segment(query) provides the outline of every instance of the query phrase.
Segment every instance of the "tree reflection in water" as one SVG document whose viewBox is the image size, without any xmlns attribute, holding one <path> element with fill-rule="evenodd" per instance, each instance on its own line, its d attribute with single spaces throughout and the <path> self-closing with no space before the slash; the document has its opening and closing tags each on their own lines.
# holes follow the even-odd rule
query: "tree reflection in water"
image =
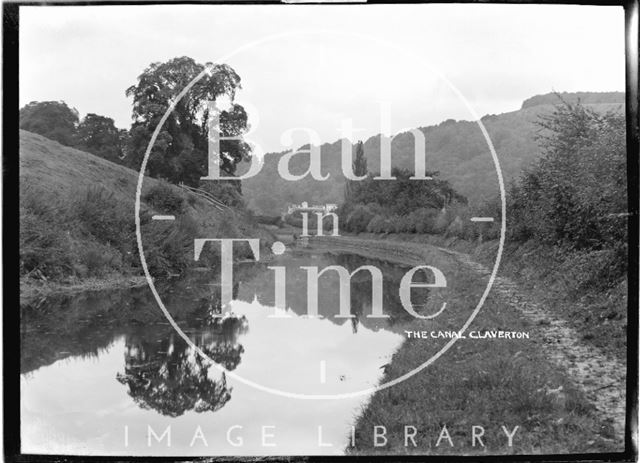
<svg viewBox="0 0 640 463">
<path fill-rule="evenodd" d="M 413 321 L 413 316 L 403 309 L 399 296 L 399 289 L 400 281 L 407 268 L 372 259 L 368 259 L 357 255 L 341 253 L 334 256 L 335 263 L 344 267 L 351 273 L 362 265 L 374 265 L 380 269 L 383 275 L 382 289 L 384 314 L 388 317 L 384 319 L 373 319 L 368 317 L 372 312 L 373 301 L 372 296 L 372 281 L 368 272 L 360 272 L 353 276 L 351 282 L 350 313 L 354 317 L 350 319 L 353 333 L 357 333 L 358 327 L 362 325 L 374 330 L 383 329 L 393 330 L 396 326 L 402 326 Z M 417 307 L 425 307 L 430 298 L 430 291 L 426 288 L 413 288 L 412 293 L 412 299 Z M 421 272 L 417 272 L 413 281 L 425 282 L 425 275 Z"/>
<path fill-rule="evenodd" d="M 205 358 L 175 332 L 171 326 L 155 324 L 151 326 L 140 326 L 134 333 L 127 335 L 125 343 L 125 372 L 117 374 L 117 380 L 128 387 L 128 393 L 141 408 L 155 410 L 164 415 L 176 417 L 192 410 L 198 412 L 214 412 L 223 407 L 231 398 L 231 389 L 227 384 L 225 374 L 217 371 L 210 360 L 230 371 L 239 365 L 244 349 L 238 341 L 239 336 L 248 332 L 248 318 L 230 315 L 220 318 L 212 316 L 220 311 L 220 299 L 219 288 L 198 284 L 192 281 L 184 288 L 174 285 L 173 290 L 166 294 L 168 306 L 174 307 L 172 316 L 195 345 L 210 358 Z"/>
<path fill-rule="evenodd" d="M 196 350 L 175 333 L 163 331 L 163 337 L 156 336 L 132 335 L 126 338 L 124 373 L 117 374 L 118 381 L 128 387 L 128 393 L 141 408 L 155 410 L 164 415 L 176 417 L 192 410 L 199 412 L 216 411 L 223 407 L 231 398 L 231 389 L 227 384 L 224 372 L 215 380 L 216 370 L 209 372 L 213 363 L 198 354 Z M 237 341 L 238 336 L 247 330 L 247 317 L 228 317 L 217 321 L 206 331 L 190 333 L 190 337 L 195 344 L 214 361 L 228 370 L 235 370 L 245 349 Z"/>
<path fill-rule="evenodd" d="M 124 370 L 117 375 L 117 380 L 126 387 L 128 393 L 140 407 L 155 410 L 164 415 L 177 417 L 189 411 L 201 412 L 218 410 L 230 400 L 231 390 L 223 374 L 185 342 L 167 322 L 148 287 L 129 290 L 88 292 L 79 295 L 51 298 L 41 303 L 34 302 L 21 307 L 21 372 L 25 374 L 68 357 L 98 356 L 116 340 L 125 338 Z M 231 371 L 239 366 L 244 349 L 237 339 L 249 330 L 246 317 L 231 316 L 223 319 L 212 317 L 213 313 L 220 313 L 220 290 L 211 273 L 194 272 L 181 280 L 173 280 L 156 284 L 175 321 L 196 345 L 216 363 Z M 402 308 L 398 295 L 398 283 L 406 269 L 348 254 L 313 256 L 313 264 L 323 268 L 328 265 L 342 265 L 351 272 L 363 264 L 375 264 L 383 273 L 383 307 L 389 318 L 368 318 L 372 310 L 371 279 L 367 272 L 356 273 L 351 283 L 351 312 L 355 317 L 349 320 L 337 317 L 337 275 L 331 273 L 320 279 L 319 306 L 322 315 L 335 324 L 350 323 L 354 333 L 363 326 L 370 330 L 400 330 L 414 319 Z M 256 299 L 269 309 L 274 305 L 274 282 L 272 272 L 266 271 L 264 266 L 252 264 L 234 269 L 233 298 L 250 303 Z M 300 316 L 307 313 L 306 277 L 300 266 L 309 265 L 309 254 L 291 254 L 281 263 L 287 267 L 287 306 Z M 426 289 L 413 289 L 412 299 L 417 307 L 430 302 L 439 306 L 441 301 Z"/>
</svg>

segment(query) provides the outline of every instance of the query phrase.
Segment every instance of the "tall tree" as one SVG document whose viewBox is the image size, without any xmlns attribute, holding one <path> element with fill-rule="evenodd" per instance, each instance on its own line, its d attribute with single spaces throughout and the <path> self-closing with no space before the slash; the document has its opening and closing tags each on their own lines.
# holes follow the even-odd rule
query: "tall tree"
<svg viewBox="0 0 640 463">
<path fill-rule="evenodd" d="M 71 108 L 63 101 L 51 101 L 39 102 L 34 101 L 19 110 L 19 128 L 39 134 L 68 146 L 74 146 L 76 142 L 76 131 L 79 118 L 78 112 L 75 108 Z"/>
<path fill-rule="evenodd" d="M 232 68 L 225 64 L 201 64 L 188 57 L 178 57 L 163 63 L 152 63 L 138 78 L 138 83 L 126 90 L 126 95 L 133 98 L 133 124 L 130 132 L 129 165 L 139 167 L 153 132 L 174 99 L 190 82 L 204 70 L 209 70 L 177 104 L 166 120 L 155 142 L 148 164 L 148 174 L 175 182 L 182 182 L 195 186 L 207 172 L 208 132 L 209 110 L 206 103 L 225 96 L 231 101 L 230 108 L 219 112 L 220 131 L 223 136 L 241 136 L 247 129 L 247 115 L 242 106 L 234 103 L 235 93 L 240 87 L 240 78 Z M 237 164 L 242 160 L 248 160 L 250 149 L 246 142 L 224 139 L 221 143 L 221 168 L 228 174 L 234 174 Z"/>
<path fill-rule="evenodd" d="M 356 145 L 355 150 L 356 151 L 354 161 L 353 159 L 352 167 L 354 175 L 359 176 L 363 176 L 367 174 L 367 161 L 364 154 L 363 143 L 360 139 Z M 355 181 L 348 180 L 345 184 L 345 202 L 350 202 L 354 193 L 356 185 Z"/>
<path fill-rule="evenodd" d="M 120 130 L 115 125 L 113 119 L 106 117 L 90 113 L 79 123 L 77 131 L 77 147 L 83 150 L 114 162 L 119 162 L 122 155 Z"/>
<path fill-rule="evenodd" d="M 353 162 L 353 171 L 356 176 L 363 176 L 367 174 L 367 161 L 364 154 L 363 143 L 362 141 L 358 141 L 356 148 L 356 153 L 355 158 Z"/>
</svg>

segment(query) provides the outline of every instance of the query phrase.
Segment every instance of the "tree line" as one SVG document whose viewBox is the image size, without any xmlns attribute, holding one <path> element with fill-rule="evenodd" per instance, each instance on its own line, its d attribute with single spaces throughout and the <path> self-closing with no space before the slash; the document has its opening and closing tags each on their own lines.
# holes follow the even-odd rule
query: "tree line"
<svg viewBox="0 0 640 463">
<path fill-rule="evenodd" d="M 243 135 L 247 130 L 247 114 L 242 106 L 234 102 L 235 94 L 241 87 L 241 77 L 227 64 L 199 63 L 188 57 L 178 57 L 163 63 L 152 63 L 124 93 L 132 99 L 132 123 L 129 129 L 118 129 L 111 117 L 90 113 L 80 120 L 78 111 L 63 101 L 31 102 L 19 110 L 19 128 L 39 134 L 65 145 L 82 150 L 134 169 L 138 170 L 154 130 L 178 94 L 200 74 L 205 72 L 177 104 L 163 125 L 154 144 L 147 168 L 147 175 L 168 180 L 173 183 L 183 182 L 192 186 L 199 186 L 200 178 L 207 173 L 209 119 L 213 117 L 207 102 L 225 98 L 230 102 L 227 108 L 218 111 L 219 126 L 215 129 L 224 137 Z M 222 140 L 220 144 L 221 152 L 221 169 L 228 175 L 234 175 L 238 163 L 249 158 L 251 149 L 244 141 Z M 217 188 L 226 188 L 230 182 L 217 182 Z M 233 188 L 240 192 L 240 182 L 231 182 Z"/>
<path fill-rule="evenodd" d="M 585 253 L 598 252 L 602 255 L 603 272 L 611 282 L 626 270 L 627 235 L 626 152 L 625 118 L 623 113 L 615 111 L 597 111 L 578 101 L 572 104 L 556 94 L 557 102 L 553 111 L 539 116 L 536 139 L 541 151 L 541 157 L 508 185 L 506 193 L 507 225 L 507 241 L 514 242 L 534 241 L 571 252 Z M 435 172 L 430 173 L 434 180 L 420 182 L 409 180 L 410 172 L 394 168 L 395 182 L 374 181 L 371 174 L 361 182 L 349 181 L 345 186 L 345 198 L 340 210 L 342 229 L 353 232 L 394 233 L 427 233 L 453 235 L 468 240 L 497 239 L 500 233 L 501 203 L 499 196 L 479 204 L 471 204 Z M 368 171 L 361 142 L 355 148 L 354 172 L 363 176 Z M 493 223 L 474 223 L 468 219 L 473 216 L 494 217 Z"/>
<path fill-rule="evenodd" d="M 374 180 L 378 174 L 368 172 L 367 164 L 362 141 L 356 144 L 353 165 L 354 174 L 361 177 L 366 176 L 363 180 L 356 181 L 350 180 L 345 183 L 344 201 L 338 211 L 344 229 L 351 232 L 395 233 L 437 233 L 445 231 L 447 225 L 447 208 L 459 207 L 467 204 L 467 199 L 456 191 L 446 180 L 441 179 L 435 170 L 424 174 L 432 179 L 419 181 L 411 180 L 414 172 L 396 167 L 392 168 L 393 181 Z"/>
</svg>

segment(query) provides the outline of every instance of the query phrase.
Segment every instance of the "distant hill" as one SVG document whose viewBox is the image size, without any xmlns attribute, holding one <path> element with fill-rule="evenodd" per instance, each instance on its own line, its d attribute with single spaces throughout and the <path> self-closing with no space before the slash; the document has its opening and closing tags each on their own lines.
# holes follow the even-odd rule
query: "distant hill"
<svg viewBox="0 0 640 463">
<path fill-rule="evenodd" d="M 476 122 L 448 120 L 437 125 L 419 128 L 426 136 L 427 170 L 440 172 L 440 177 L 449 181 L 456 190 L 468 198 L 471 204 L 476 204 L 495 196 L 499 192 L 496 171 L 487 145 Z M 249 207 L 259 213 L 268 215 L 279 214 L 290 203 L 341 203 L 343 198 L 344 178 L 341 169 L 341 141 L 321 145 L 323 173 L 330 173 L 330 178 L 325 181 L 318 181 L 308 178 L 294 182 L 281 179 L 277 171 L 277 163 L 282 153 L 270 153 L 265 156 L 265 164 L 261 172 L 254 177 L 243 181 L 243 193 Z M 540 115 L 551 112 L 560 101 L 556 95 L 552 93 L 533 97 L 524 101 L 520 110 L 496 115 L 486 115 L 481 119 L 490 136 L 498 156 L 506 185 L 540 156 L 540 150 L 536 141 L 536 134 L 540 127 L 536 125 Z M 624 93 L 618 92 L 590 93 L 590 92 L 558 94 L 567 102 L 574 103 L 579 100 L 584 104 L 599 111 L 622 111 L 624 107 Z M 392 142 L 391 150 L 393 166 L 414 169 L 413 135 L 408 132 L 397 135 Z M 365 141 L 364 148 L 370 172 L 379 172 L 380 134 Z M 300 174 L 308 169 L 308 155 L 293 156 L 291 171 Z"/>
<path fill-rule="evenodd" d="M 624 105 L 625 101 L 624 93 L 620 92 L 575 92 L 571 93 L 565 92 L 559 93 L 552 93 L 541 95 L 537 95 L 528 99 L 523 102 L 521 109 L 542 105 L 554 105 L 558 103 L 558 97 L 568 103 L 574 104 L 579 102 L 585 105 L 616 104 Z"/>
</svg>

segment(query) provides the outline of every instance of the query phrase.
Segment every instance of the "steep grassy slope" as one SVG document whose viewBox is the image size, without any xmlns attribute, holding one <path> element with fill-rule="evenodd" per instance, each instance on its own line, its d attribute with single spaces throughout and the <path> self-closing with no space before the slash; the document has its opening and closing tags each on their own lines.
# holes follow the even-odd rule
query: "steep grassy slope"
<svg viewBox="0 0 640 463">
<path fill-rule="evenodd" d="M 427 169 L 440 172 L 440 177 L 449 181 L 456 190 L 468 198 L 472 204 L 478 204 L 495 196 L 499 192 L 496 172 L 490 152 L 479 127 L 475 122 L 447 120 L 435 126 L 419 128 L 425 134 Z M 277 170 L 277 163 L 282 153 L 266 154 L 264 169 L 256 176 L 243 182 L 243 192 L 250 208 L 267 215 L 279 213 L 289 203 L 299 203 L 304 200 L 313 203 L 341 203 L 343 198 L 344 177 L 342 173 L 340 156 L 341 142 L 321 145 L 323 173 L 330 173 L 330 178 L 324 182 L 307 178 L 293 183 L 280 179 Z M 482 119 L 496 150 L 506 185 L 542 154 L 535 139 L 540 126 L 536 124 L 541 114 L 549 114 L 560 101 L 555 94 L 534 96 L 525 101 L 519 110 L 498 115 L 486 115 Z M 598 111 L 622 111 L 624 107 L 624 94 L 619 92 L 599 93 L 584 93 L 560 94 L 564 101 L 581 103 Z M 414 170 L 414 144 L 413 135 L 407 132 L 397 135 L 393 140 L 391 149 L 393 166 Z M 379 171 L 380 135 L 365 140 L 364 149 L 370 173 Z M 299 174 L 305 172 L 308 166 L 308 156 L 301 155 L 293 157 L 291 171 Z"/>
<path fill-rule="evenodd" d="M 134 203 L 138 172 L 87 153 L 70 148 L 33 133 L 20 131 L 20 217 L 21 277 L 71 282 L 91 277 L 103 278 L 114 275 L 141 274 L 135 235 Z M 146 257 L 149 264 L 158 274 L 175 273 L 193 264 L 193 238 L 242 237 L 268 238 L 245 211 L 237 210 L 218 210 L 199 198 L 158 180 L 147 178 L 143 185 L 142 226 Z M 164 222 L 152 221 L 150 217 L 155 213 L 175 213 L 177 220 Z M 175 211 L 162 210 L 157 199 L 159 195 L 174 201 Z M 214 263 L 215 251 L 204 262 Z"/>
</svg>

